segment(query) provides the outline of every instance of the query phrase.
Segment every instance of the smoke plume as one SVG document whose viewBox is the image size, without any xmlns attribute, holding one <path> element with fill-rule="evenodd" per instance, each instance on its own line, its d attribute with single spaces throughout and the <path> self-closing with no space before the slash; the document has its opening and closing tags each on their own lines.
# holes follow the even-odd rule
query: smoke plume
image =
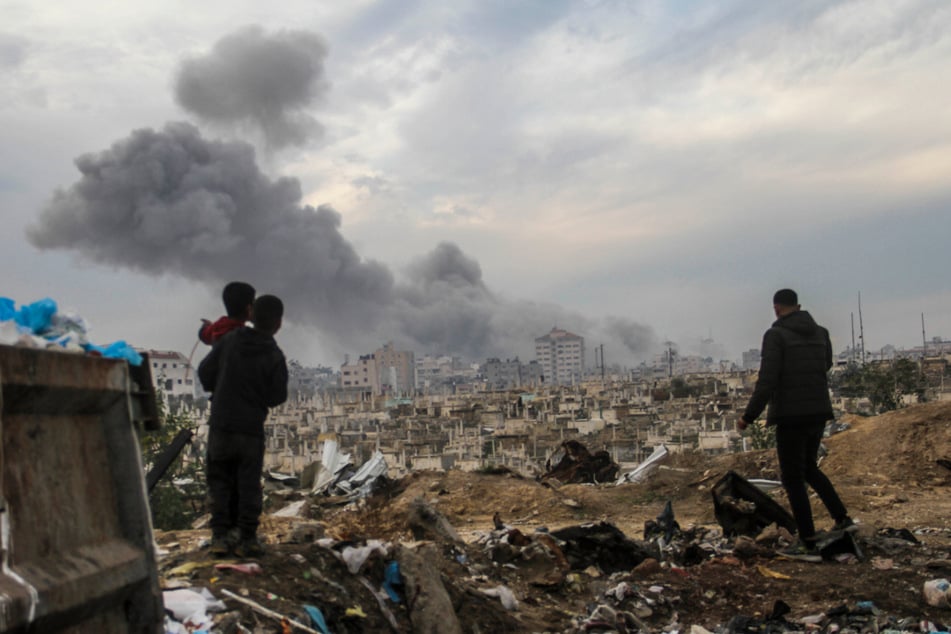
<svg viewBox="0 0 951 634">
<path fill-rule="evenodd" d="M 207 55 L 185 60 L 179 68 L 174 87 L 176 100 L 181 107 L 208 123 L 260 133 L 272 149 L 301 144 L 323 132 L 322 126 L 305 111 L 328 91 L 324 75 L 324 61 L 329 50 L 323 39 L 316 34 L 304 31 L 281 31 L 267 35 L 260 27 L 252 26 L 226 36 L 219 40 Z"/>
<path fill-rule="evenodd" d="M 350 350 L 369 351 L 390 340 L 421 353 L 459 354 L 474 359 L 534 354 L 533 341 L 556 325 L 585 336 L 593 345 L 604 342 L 621 362 L 644 354 L 654 342 L 650 328 L 614 317 L 598 324 L 559 307 L 501 298 L 486 286 L 479 263 L 450 243 L 439 244 L 429 253 L 417 258 L 399 278 L 384 264 L 361 257 L 340 232 L 341 216 L 329 206 L 304 206 L 298 180 L 291 178 L 270 179 L 258 169 L 253 147 L 243 142 L 206 140 L 191 123 L 169 123 L 161 130 L 141 129 L 102 152 L 83 155 L 74 161 L 81 175 L 76 184 L 56 192 L 27 233 L 31 243 L 42 249 L 70 249 L 93 261 L 155 275 L 172 274 L 206 283 L 217 293 L 224 282 L 245 278 L 262 292 L 275 293 L 285 300 L 288 321 L 314 327 Z"/>
</svg>

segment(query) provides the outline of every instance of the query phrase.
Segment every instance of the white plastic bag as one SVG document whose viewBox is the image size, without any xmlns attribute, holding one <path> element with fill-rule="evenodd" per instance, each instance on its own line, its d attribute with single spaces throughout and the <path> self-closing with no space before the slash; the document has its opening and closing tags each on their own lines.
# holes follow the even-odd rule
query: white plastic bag
<svg viewBox="0 0 951 634">
<path fill-rule="evenodd" d="M 926 602 L 930 605 L 936 607 L 949 607 L 949 599 L 948 595 L 951 588 L 951 584 L 947 579 L 941 578 L 927 581 L 924 583 L 923 592 Z"/>
</svg>

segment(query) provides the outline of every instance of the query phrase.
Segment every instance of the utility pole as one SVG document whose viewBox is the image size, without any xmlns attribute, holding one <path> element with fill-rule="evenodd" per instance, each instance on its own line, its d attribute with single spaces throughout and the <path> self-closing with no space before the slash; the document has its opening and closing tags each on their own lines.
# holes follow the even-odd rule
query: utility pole
<svg viewBox="0 0 951 634">
<path fill-rule="evenodd" d="M 605 380 L 605 371 L 604 350 L 604 346 L 603 342 L 600 346 L 600 358 L 601 366 L 600 364 L 601 373 L 602 387 Z"/>
<path fill-rule="evenodd" d="M 605 390 L 605 374 L 604 351 L 604 345 L 603 342 L 600 346 L 600 360 L 601 378 L 602 386 L 601 384 L 602 391 Z M 603 422 L 603 411 L 602 400 L 599 396 L 598 400 L 599 416 Z"/>
<path fill-rule="evenodd" d="M 861 353 L 861 357 L 862 365 L 864 366 L 866 362 L 865 342 L 864 335 L 864 330 L 862 317 L 861 302 L 861 294 L 859 291 L 858 296 L 858 301 L 859 323 L 860 331 Z"/>
<path fill-rule="evenodd" d="M 668 378 L 672 378 L 673 370 L 673 358 L 674 354 L 673 347 L 673 342 L 668 340 L 664 342 L 667 347 L 667 352 L 668 374 Z"/>
<path fill-rule="evenodd" d="M 926 338 L 925 326 L 924 315 L 925 314 L 921 313 L 922 335 L 922 340 L 923 344 L 922 349 L 922 356 L 923 360 L 927 355 L 926 354 L 927 345 Z"/>
</svg>

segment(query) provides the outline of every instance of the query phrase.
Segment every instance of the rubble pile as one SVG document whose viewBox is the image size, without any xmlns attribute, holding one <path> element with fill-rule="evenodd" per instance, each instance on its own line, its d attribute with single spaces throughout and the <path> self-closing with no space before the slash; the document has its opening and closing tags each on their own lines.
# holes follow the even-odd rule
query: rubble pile
<svg viewBox="0 0 951 634">
<path fill-rule="evenodd" d="M 825 532 L 822 564 L 787 560 L 775 554 L 793 539 L 781 511 L 786 505 L 781 489 L 752 485 L 764 472 L 743 473 L 742 465 L 771 463 L 772 451 L 705 460 L 670 455 L 670 466 L 637 483 L 613 484 L 616 474 L 600 485 L 564 483 L 557 487 L 503 473 L 416 473 L 361 497 L 316 495 L 309 487 L 280 496 L 283 509 L 296 504 L 294 512 L 264 517 L 265 557 L 251 561 L 218 561 L 208 556 L 206 529 L 160 534 L 162 583 L 168 592 L 187 591 L 196 615 L 190 631 L 181 610 L 170 616 L 167 631 L 254 632 L 625 632 L 918 632 L 945 631 L 951 620 L 951 535 L 946 519 L 951 509 L 951 472 L 939 466 L 908 474 L 892 483 L 906 488 L 905 502 L 878 493 L 879 483 L 860 460 L 848 466 L 837 461 L 870 444 L 867 427 L 877 429 L 882 422 L 869 418 L 830 438 L 826 469 L 836 471 L 843 497 L 860 522 L 857 533 Z M 929 436 L 911 427 L 891 434 L 892 443 L 934 442 L 951 422 L 927 406 L 921 413 L 937 431 Z M 915 447 L 897 444 L 902 457 Z"/>
<path fill-rule="evenodd" d="M 610 454 L 606 451 L 600 450 L 592 454 L 583 444 L 575 440 L 566 440 L 560 446 L 546 466 L 546 471 L 542 477 L 542 481 L 554 479 L 562 483 L 600 483 L 614 481 L 620 469 L 619 465 L 611 459 Z"/>
</svg>

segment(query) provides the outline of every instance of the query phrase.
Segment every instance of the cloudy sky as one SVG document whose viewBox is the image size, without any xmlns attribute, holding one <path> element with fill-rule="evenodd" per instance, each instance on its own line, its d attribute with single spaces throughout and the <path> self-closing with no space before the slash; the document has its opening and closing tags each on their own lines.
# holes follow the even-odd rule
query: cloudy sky
<svg viewBox="0 0 951 634">
<path fill-rule="evenodd" d="M 389 340 L 425 353 L 533 357 L 533 338 L 558 325 L 605 345 L 606 361 L 637 362 L 671 339 L 684 351 L 732 359 L 758 343 L 772 317 L 770 299 L 777 287 L 795 287 L 805 308 L 830 328 L 837 350 L 847 346 L 860 292 L 867 348 L 920 346 L 922 312 L 928 336 L 951 338 L 951 6 L 942 0 L 837 2 L 537 1 L 176 2 L 2 2 L 0 33 L 0 294 L 23 304 L 47 296 L 89 320 L 96 343 L 125 339 L 136 346 L 191 351 L 200 318 L 221 315 L 220 288 L 229 279 L 244 279 L 285 299 L 288 323 L 278 338 L 290 357 L 331 366 Z"/>
</svg>

